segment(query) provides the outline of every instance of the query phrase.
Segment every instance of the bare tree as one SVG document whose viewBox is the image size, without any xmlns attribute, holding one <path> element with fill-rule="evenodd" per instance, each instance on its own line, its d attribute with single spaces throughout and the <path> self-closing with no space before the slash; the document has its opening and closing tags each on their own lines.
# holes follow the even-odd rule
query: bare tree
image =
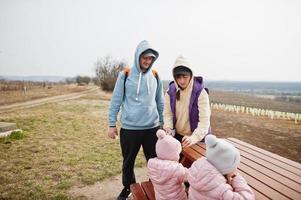
<svg viewBox="0 0 301 200">
<path fill-rule="evenodd" d="M 87 76 L 79 76 L 79 75 L 75 77 L 75 79 L 78 85 L 88 85 L 91 80 L 91 78 Z"/>
<path fill-rule="evenodd" d="M 68 84 L 76 83 L 76 81 L 75 77 L 69 77 L 65 79 L 65 82 Z"/>
<path fill-rule="evenodd" d="M 96 76 L 99 80 L 100 87 L 104 90 L 107 91 L 113 91 L 118 75 L 119 72 L 122 71 L 125 66 L 127 66 L 127 62 L 123 60 L 120 61 L 112 58 L 111 56 L 104 56 L 106 57 L 99 58 L 95 64 L 95 70 Z"/>
</svg>

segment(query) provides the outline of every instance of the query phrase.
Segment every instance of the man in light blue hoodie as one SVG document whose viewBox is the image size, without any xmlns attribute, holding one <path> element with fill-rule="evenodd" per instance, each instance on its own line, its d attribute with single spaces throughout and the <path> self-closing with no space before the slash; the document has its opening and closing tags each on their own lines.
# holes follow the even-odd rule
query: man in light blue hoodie
<svg viewBox="0 0 301 200">
<path fill-rule="evenodd" d="M 113 139 L 118 135 L 116 125 L 118 112 L 121 110 L 121 122 L 122 126 L 120 130 L 120 143 L 123 157 L 122 176 L 122 182 L 124 187 L 117 200 L 127 199 L 130 193 L 130 184 L 135 183 L 134 165 L 136 157 L 142 144 L 142 146 L 146 160 L 156 157 L 155 146 L 157 139 L 156 132 L 163 123 L 163 111 L 164 105 L 163 88 L 162 83 L 159 79 L 158 75 L 151 70 L 153 64 L 159 56 L 158 52 L 152 48 L 148 41 L 144 40 L 137 45 L 133 66 L 127 75 L 123 70 L 118 76 L 113 93 L 109 111 L 108 121 L 109 123 L 108 136 Z"/>
</svg>

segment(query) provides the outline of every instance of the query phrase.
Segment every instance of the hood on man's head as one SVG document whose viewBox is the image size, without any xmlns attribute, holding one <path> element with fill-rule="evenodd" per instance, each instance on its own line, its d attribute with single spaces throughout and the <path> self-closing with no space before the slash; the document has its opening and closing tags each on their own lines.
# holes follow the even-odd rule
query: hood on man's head
<svg viewBox="0 0 301 200">
<path fill-rule="evenodd" d="M 158 59 L 159 55 L 158 51 L 155 50 L 152 46 L 147 40 L 143 40 L 137 45 L 135 53 L 134 64 L 135 68 L 139 71 L 140 71 L 140 66 L 139 62 L 140 56 L 146 52 L 148 53 L 152 53 L 150 55 L 154 57 L 153 61 L 148 70 L 149 71 L 155 61 Z"/>
<path fill-rule="evenodd" d="M 152 53 L 156 59 L 160 56 L 159 55 L 158 51 L 155 50 L 152 46 L 147 40 L 144 40 L 142 41 L 137 45 L 135 55 L 136 58 L 139 58 L 142 54 L 147 53 Z"/>
<path fill-rule="evenodd" d="M 154 50 L 150 49 L 148 49 L 142 53 L 141 56 L 146 57 L 152 57 L 156 58 L 156 56 Z"/>
</svg>

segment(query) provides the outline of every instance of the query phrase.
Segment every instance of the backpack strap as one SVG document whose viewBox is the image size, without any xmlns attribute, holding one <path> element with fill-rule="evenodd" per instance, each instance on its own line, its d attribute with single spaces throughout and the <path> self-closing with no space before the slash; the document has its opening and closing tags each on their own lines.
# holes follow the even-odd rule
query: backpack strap
<svg viewBox="0 0 301 200">
<path fill-rule="evenodd" d="M 124 95 L 125 93 L 125 84 L 128 77 L 130 73 L 131 69 L 129 67 L 125 67 L 123 70 L 124 74 L 125 74 L 124 83 Z M 158 72 L 156 70 L 152 69 L 152 73 L 156 79 L 157 81 L 157 88 L 159 85 L 159 79 Z"/>
<path fill-rule="evenodd" d="M 206 87 L 204 87 L 204 88 L 208 95 L 209 95 L 209 89 Z"/>
<path fill-rule="evenodd" d="M 158 72 L 154 69 L 152 69 L 153 76 L 154 75 L 157 79 L 158 75 Z"/>
<path fill-rule="evenodd" d="M 157 88 L 159 85 L 159 77 L 158 72 L 154 69 L 152 69 L 152 72 L 157 81 Z"/>
<path fill-rule="evenodd" d="M 124 97 L 125 95 L 125 84 L 130 72 L 130 68 L 129 67 L 125 67 L 123 70 L 124 74 L 125 74 L 124 83 Z"/>
<path fill-rule="evenodd" d="M 128 76 L 130 72 L 130 68 L 129 67 L 125 67 L 123 70 L 123 73 L 124 71 L 126 78 Z"/>
</svg>

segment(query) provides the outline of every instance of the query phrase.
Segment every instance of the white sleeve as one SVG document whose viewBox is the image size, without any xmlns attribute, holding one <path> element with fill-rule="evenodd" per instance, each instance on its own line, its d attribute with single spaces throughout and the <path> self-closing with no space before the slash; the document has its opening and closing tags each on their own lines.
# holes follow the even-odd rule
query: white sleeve
<svg viewBox="0 0 301 200">
<path fill-rule="evenodd" d="M 209 98 L 208 94 L 204 88 L 198 98 L 198 105 L 199 117 L 199 121 L 197 127 L 192 134 L 192 139 L 193 143 L 196 143 L 202 140 L 207 133 L 210 126 L 210 121 L 211 111 Z"/>
</svg>

